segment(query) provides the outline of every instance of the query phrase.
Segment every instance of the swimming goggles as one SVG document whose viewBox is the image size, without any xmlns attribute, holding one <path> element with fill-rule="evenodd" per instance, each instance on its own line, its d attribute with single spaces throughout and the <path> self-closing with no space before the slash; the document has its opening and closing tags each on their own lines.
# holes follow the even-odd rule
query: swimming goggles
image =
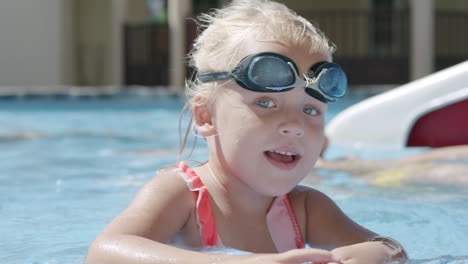
<svg viewBox="0 0 468 264">
<path fill-rule="evenodd" d="M 281 92 L 288 91 L 296 87 L 304 87 L 307 94 L 323 102 L 334 102 L 338 99 L 344 96 L 347 86 L 347 80 L 346 75 L 342 69 L 338 64 L 324 61 L 314 64 L 306 75 L 306 81 L 299 77 L 297 65 L 288 57 L 272 52 L 263 52 L 256 54 L 252 54 L 242 59 L 237 67 L 231 71 L 215 72 L 199 72 L 197 75 L 198 80 L 202 82 L 206 82 L 222 80 L 229 80 L 234 79 L 242 87 L 249 90 L 257 92 Z"/>
</svg>

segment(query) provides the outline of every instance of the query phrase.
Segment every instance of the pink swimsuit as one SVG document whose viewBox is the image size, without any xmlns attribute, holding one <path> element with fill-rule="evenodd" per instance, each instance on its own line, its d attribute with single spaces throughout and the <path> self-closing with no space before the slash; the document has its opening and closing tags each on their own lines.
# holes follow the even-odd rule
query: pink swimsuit
<svg viewBox="0 0 468 264">
<path fill-rule="evenodd" d="M 267 223 L 270 234 L 278 252 L 284 252 L 292 249 L 303 248 L 304 245 L 295 216 L 293 212 L 287 195 L 283 195 L 275 198 L 266 216 Z M 181 176 L 186 182 L 189 189 L 197 195 L 196 208 L 197 216 L 197 220 L 203 243 L 203 246 L 221 246 L 223 245 L 217 232 L 215 220 L 212 214 L 208 191 L 197 174 L 185 164 L 181 163 L 177 170 Z"/>
</svg>

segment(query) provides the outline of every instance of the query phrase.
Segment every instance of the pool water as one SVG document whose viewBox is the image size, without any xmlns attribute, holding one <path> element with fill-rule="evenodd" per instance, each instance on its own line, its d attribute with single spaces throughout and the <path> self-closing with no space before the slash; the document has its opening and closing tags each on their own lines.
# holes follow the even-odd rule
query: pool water
<svg viewBox="0 0 468 264">
<path fill-rule="evenodd" d="M 8 98 L 0 99 L 0 263 L 59 264 L 82 263 L 89 244 L 105 225 L 127 205 L 141 186 L 151 178 L 159 168 L 174 164 L 177 158 L 179 137 L 178 132 L 178 118 L 183 104 L 180 99 L 167 95 L 138 95 L 124 93 L 104 98 L 97 97 L 77 98 L 72 97 Z M 321 178 L 315 187 L 330 195 L 349 216 L 359 223 L 379 233 L 394 237 L 405 245 L 413 263 L 439 264 L 446 263 L 468 263 L 468 191 L 464 189 L 432 186 L 417 186 L 401 189 L 388 189 L 373 187 L 363 181 L 341 172 L 317 171 Z M 355 155 L 366 159 L 373 158 L 385 159 L 404 156 L 426 150 L 418 149 L 401 151 L 394 150 L 364 149 L 336 146 L 332 144 L 326 156 L 332 158 L 347 155 Z M 367 93 L 353 93 L 344 100 L 330 106 L 328 120 L 348 106 L 369 96 Z M 203 161 L 206 154 L 206 146 L 200 143 L 191 158 Z"/>
</svg>

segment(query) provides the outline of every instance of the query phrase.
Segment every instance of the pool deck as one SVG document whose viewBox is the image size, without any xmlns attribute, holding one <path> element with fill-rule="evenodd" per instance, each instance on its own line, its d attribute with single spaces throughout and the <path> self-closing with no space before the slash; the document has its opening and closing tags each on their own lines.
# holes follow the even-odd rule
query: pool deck
<svg viewBox="0 0 468 264">
<path fill-rule="evenodd" d="M 165 95 L 178 96 L 183 94 L 179 94 L 166 87 L 162 86 L 151 87 L 139 86 L 120 87 L 114 86 L 101 86 L 97 87 L 83 86 L 32 86 L 26 87 L 4 86 L 0 86 L 0 99 L 11 99 L 44 98 L 55 98 L 59 99 L 72 98 L 102 98 L 111 97 L 124 94 L 141 95 L 143 96 L 148 95 Z"/>
<path fill-rule="evenodd" d="M 126 87 L 108 86 L 90 87 L 92 86 L 31 86 L 27 87 L 7 86 L 0 86 L 0 99 L 17 99 L 40 98 L 55 98 L 59 99 L 74 98 L 105 98 L 123 94 L 140 95 L 144 96 L 149 95 L 156 96 L 160 95 L 171 96 L 183 96 L 183 92 L 174 92 L 174 90 L 164 86 L 147 87 L 145 86 L 130 86 Z M 368 85 L 364 86 L 350 86 L 350 89 L 354 91 L 375 94 L 381 93 L 397 87 L 397 85 Z"/>
</svg>

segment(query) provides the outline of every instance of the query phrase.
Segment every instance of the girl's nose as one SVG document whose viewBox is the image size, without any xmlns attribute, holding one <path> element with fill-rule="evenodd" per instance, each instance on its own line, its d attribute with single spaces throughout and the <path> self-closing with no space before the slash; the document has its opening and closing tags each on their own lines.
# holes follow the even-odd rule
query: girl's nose
<svg viewBox="0 0 468 264">
<path fill-rule="evenodd" d="M 297 121 L 290 121 L 279 126 L 279 133 L 284 136 L 295 137 L 302 137 L 304 134 L 304 130 L 302 125 Z"/>
</svg>

